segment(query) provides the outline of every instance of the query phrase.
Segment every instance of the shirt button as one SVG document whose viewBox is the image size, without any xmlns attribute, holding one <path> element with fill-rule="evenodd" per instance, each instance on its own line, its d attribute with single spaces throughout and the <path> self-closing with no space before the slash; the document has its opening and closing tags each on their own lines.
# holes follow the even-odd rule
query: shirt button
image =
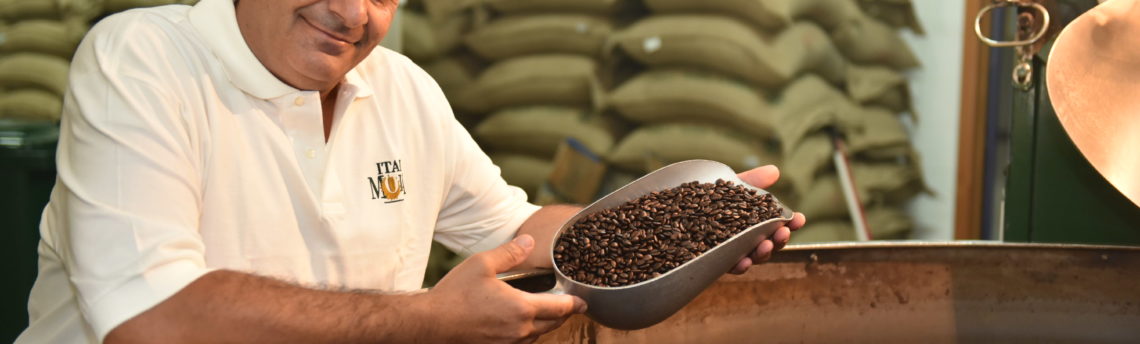
<svg viewBox="0 0 1140 344">
<path fill-rule="evenodd" d="M 315 150 L 313 149 L 309 149 L 305 151 L 305 156 L 310 159 L 311 159 L 315 158 L 316 154 Z"/>
<path fill-rule="evenodd" d="M 299 96 L 295 98 L 294 103 L 297 106 L 303 106 L 305 102 L 304 98 L 300 96 Z"/>
</svg>

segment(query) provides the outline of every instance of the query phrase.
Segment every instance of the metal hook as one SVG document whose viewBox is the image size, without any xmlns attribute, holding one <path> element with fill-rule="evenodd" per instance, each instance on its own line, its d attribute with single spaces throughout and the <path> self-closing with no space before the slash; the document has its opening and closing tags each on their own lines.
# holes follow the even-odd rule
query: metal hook
<svg viewBox="0 0 1140 344">
<path fill-rule="evenodd" d="M 1016 64 L 1012 72 L 1013 84 L 1022 90 L 1027 90 L 1032 86 L 1033 74 L 1032 64 L 1024 61 Z"/>
<path fill-rule="evenodd" d="M 974 30 L 978 38 L 986 44 L 992 47 L 1013 47 L 1031 45 L 1043 37 L 1048 30 L 1050 23 L 1050 16 L 1048 11 L 1043 5 L 1036 3 L 1023 0 L 1005 0 L 992 3 L 983 8 L 978 14 L 975 20 Z M 986 13 L 1000 7 L 1005 7 L 1008 6 L 1031 7 L 1041 13 L 1043 23 L 1040 30 L 1028 39 L 1015 41 L 998 41 L 985 36 L 982 32 L 981 27 L 981 22 Z"/>
</svg>

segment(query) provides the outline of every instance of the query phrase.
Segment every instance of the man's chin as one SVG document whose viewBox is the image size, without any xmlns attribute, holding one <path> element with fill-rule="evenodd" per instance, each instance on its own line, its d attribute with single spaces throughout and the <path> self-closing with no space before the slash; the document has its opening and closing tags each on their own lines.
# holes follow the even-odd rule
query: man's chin
<svg viewBox="0 0 1140 344">
<path fill-rule="evenodd" d="M 299 67 L 302 75 L 310 81 L 306 83 L 306 89 L 313 89 L 318 90 L 329 87 L 334 86 L 342 80 L 349 70 L 355 65 L 327 57 L 323 59 L 311 59 L 306 63 L 302 63 Z"/>
</svg>

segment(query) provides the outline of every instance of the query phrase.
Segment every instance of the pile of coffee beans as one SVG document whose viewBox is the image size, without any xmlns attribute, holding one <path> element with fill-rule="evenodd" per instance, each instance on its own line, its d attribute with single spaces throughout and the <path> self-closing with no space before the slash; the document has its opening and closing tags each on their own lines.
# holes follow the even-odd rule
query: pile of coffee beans
<svg viewBox="0 0 1140 344">
<path fill-rule="evenodd" d="M 688 182 L 674 188 L 651 193 L 616 207 L 597 212 L 580 219 L 562 234 L 554 249 L 554 259 L 560 271 L 576 281 L 592 285 L 613 287 L 633 284 L 653 278 L 669 271 L 696 257 L 751 226 L 780 215 L 781 210 L 770 194 L 757 195 L 757 191 L 719 179 L 714 183 Z"/>
</svg>

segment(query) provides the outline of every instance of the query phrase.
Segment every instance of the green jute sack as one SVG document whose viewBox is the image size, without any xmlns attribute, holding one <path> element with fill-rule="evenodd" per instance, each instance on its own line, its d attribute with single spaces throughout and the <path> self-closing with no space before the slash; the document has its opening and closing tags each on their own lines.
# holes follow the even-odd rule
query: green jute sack
<svg viewBox="0 0 1140 344">
<path fill-rule="evenodd" d="M 469 12 L 480 7 L 482 0 L 422 0 L 423 6 L 427 16 L 433 20 L 443 20 L 461 13 Z"/>
<path fill-rule="evenodd" d="M 913 163 L 869 162 L 856 161 L 851 163 L 851 169 L 856 187 L 861 203 L 865 206 L 897 205 L 909 200 L 926 189 L 919 169 Z M 837 175 L 828 173 L 816 177 L 807 185 L 804 193 L 800 194 L 796 209 L 813 218 L 821 219 L 843 217 L 848 215 L 842 187 Z"/>
<path fill-rule="evenodd" d="M 506 16 L 495 20 L 467 35 L 464 41 L 469 48 L 480 56 L 492 60 L 498 60 L 525 55 L 544 53 L 557 53 L 576 54 L 600 58 L 602 49 L 612 30 L 612 25 L 608 18 L 582 14 L 542 14 L 531 15 Z"/>
<path fill-rule="evenodd" d="M 92 19 L 101 13 L 103 9 L 103 0 L 0 0 L 0 20 L 7 21 L 19 21 L 31 19 L 50 19 L 54 20 L 73 19 L 84 21 Z"/>
<path fill-rule="evenodd" d="M 873 240 L 890 240 L 905 239 L 914 226 L 913 221 L 906 213 L 896 207 L 877 207 L 866 210 L 866 218 Z M 836 219 L 817 221 L 813 220 L 792 235 L 790 243 L 796 244 L 855 241 L 856 237 L 851 220 L 847 219 Z"/>
<path fill-rule="evenodd" d="M 917 161 L 889 162 L 857 162 L 852 163 L 852 170 L 861 193 L 867 195 L 874 200 L 881 200 L 881 204 L 900 204 L 928 190 L 920 170 L 917 166 Z"/>
<path fill-rule="evenodd" d="M 817 177 L 807 185 L 805 191 L 799 195 L 795 209 L 814 220 L 819 220 L 843 218 L 848 216 L 843 190 L 838 178 L 834 173 L 821 175 Z M 859 196 L 861 203 L 865 206 L 879 201 L 861 190 Z"/>
<path fill-rule="evenodd" d="M 404 11 L 402 19 L 403 31 L 403 53 L 413 60 L 420 61 L 428 61 L 442 56 L 456 49 L 462 41 L 463 33 L 470 28 L 470 17 L 460 13 L 455 14 L 439 20 L 433 20 L 422 14 L 412 11 Z"/>
<path fill-rule="evenodd" d="M 877 106 L 886 108 L 896 112 L 909 111 L 913 116 L 914 112 L 906 78 L 903 74 L 884 66 L 865 66 L 851 65 L 847 70 L 846 81 L 847 91 L 852 100 L 866 106 Z"/>
<path fill-rule="evenodd" d="M 849 220 L 843 219 L 832 219 L 824 220 L 813 218 L 802 228 L 793 233 L 789 242 L 791 244 L 804 244 L 855 241 L 854 227 Z"/>
<path fill-rule="evenodd" d="M 476 80 L 453 104 L 459 109 L 475 113 L 484 113 L 508 107 L 526 105 L 556 105 L 585 107 L 596 109 L 601 107 L 602 96 L 597 78 L 597 68 L 595 60 L 579 55 L 547 54 L 525 56 L 501 61 L 487 68 Z"/>
<path fill-rule="evenodd" d="M 499 12 L 512 14 L 519 13 L 534 13 L 538 12 L 555 13 L 580 13 L 609 14 L 615 11 L 622 1 L 619 0 L 483 0 L 488 6 Z"/>
<path fill-rule="evenodd" d="M 920 23 L 911 0 L 859 0 L 859 5 L 866 14 L 896 28 L 908 28 L 917 34 L 921 35 L 925 33 L 923 28 Z"/>
<path fill-rule="evenodd" d="M 833 83 L 838 84 L 842 82 L 845 74 L 846 62 L 832 44 L 826 33 L 813 23 L 798 22 L 777 33 L 758 32 L 749 26 L 733 18 L 713 15 L 661 15 L 646 18 L 615 34 L 608 44 L 623 51 L 635 60 L 653 67 L 686 67 L 707 70 L 743 79 L 763 88 L 773 88 L 781 86 L 802 74 L 810 72 L 821 76 Z"/>
<path fill-rule="evenodd" d="M 0 88 L 8 89 L 33 87 L 46 90 L 62 96 L 66 91 L 69 65 L 68 61 L 57 56 L 33 53 L 17 53 L 0 57 Z"/>
<path fill-rule="evenodd" d="M 646 6 L 657 13 L 714 13 L 720 15 L 734 16 L 766 30 L 778 30 L 798 20 L 805 19 L 813 21 L 822 27 L 830 29 L 851 18 L 859 17 L 864 15 L 854 0 L 703 0 L 699 1 L 687 0 L 645 0 Z"/>
<path fill-rule="evenodd" d="M 889 150 L 898 151 L 910 146 L 910 138 L 897 115 L 891 111 L 884 109 L 872 107 L 859 109 L 855 118 L 858 124 L 848 130 L 845 134 L 849 154 L 857 155 L 863 152 L 870 151 Z"/>
<path fill-rule="evenodd" d="M 737 171 L 743 171 L 763 165 L 771 164 L 780 165 L 779 153 L 767 147 L 765 142 L 728 128 L 707 125 L 687 124 L 663 124 L 640 127 L 624 137 L 608 156 L 608 160 L 615 165 L 629 171 L 646 171 L 653 167 L 691 159 L 704 159 L 717 161 L 727 164 Z"/>
<path fill-rule="evenodd" d="M 501 153 L 496 152 L 489 155 L 491 159 L 501 170 L 501 174 L 504 180 L 509 184 L 521 188 L 528 193 L 532 199 L 537 193 L 540 186 L 542 185 L 553 170 L 553 166 L 549 159 L 543 159 L 523 154 Z"/>
<path fill-rule="evenodd" d="M 764 137 L 774 137 L 776 125 L 773 110 L 758 90 L 740 81 L 710 73 L 689 70 L 664 69 L 647 71 L 624 83 L 611 93 L 606 103 L 626 118 L 639 123 L 654 124 L 675 122 L 706 123 L 730 126 L 749 134 Z"/>
<path fill-rule="evenodd" d="M 434 60 L 422 65 L 424 69 L 439 85 L 449 100 L 457 98 L 461 92 L 469 87 L 474 83 L 475 77 L 475 71 L 478 67 L 478 63 L 471 59 L 463 56 L 453 56 L 455 55 Z"/>
<path fill-rule="evenodd" d="M 893 28 L 871 17 L 864 17 L 860 20 L 848 21 L 837 27 L 832 33 L 832 39 L 836 47 L 852 62 L 863 64 L 883 64 L 895 69 L 906 69 L 918 67 L 920 64 L 916 56 Z"/>
<path fill-rule="evenodd" d="M 16 118 L 38 120 L 58 121 L 62 111 L 62 97 L 53 93 L 37 89 L 20 89 L 0 92 L 0 118 Z"/>
<path fill-rule="evenodd" d="M 833 154 L 834 150 L 831 138 L 827 133 L 817 133 L 808 136 L 792 147 L 785 146 L 784 156 L 789 157 L 781 167 L 781 179 L 791 184 L 791 188 L 799 195 L 808 192 L 808 188 L 820 174 L 833 168 Z"/>
<path fill-rule="evenodd" d="M 616 127 L 613 121 L 601 114 L 580 108 L 555 106 L 528 106 L 505 109 L 494 113 L 475 127 L 474 133 L 479 142 L 493 150 L 526 153 L 548 158 L 552 158 L 559 144 L 567 138 L 575 138 L 594 154 L 603 154 L 613 148 Z"/>
<path fill-rule="evenodd" d="M 174 0 L 102 0 L 104 3 L 104 12 L 109 13 L 113 13 L 127 10 L 135 8 L 150 7 L 174 4 L 191 4 L 196 3 L 196 1 Z"/>
<path fill-rule="evenodd" d="M 912 230 L 914 226 L 913 220 L 904 210 L 899 207 L 893 206 L 881 206 L 866 210 L 866 218 L 874 240 L 880 240 L 905 239 Z"/>
<path fill-rule="evenodd" d="M 835 127 L 842 132 L 858 125 L 855 116 L 859 108 L 847 98 L 847 96 L 825 81 L 814 75 L 809 74 L 798 79 L 786 87 L 775 101 L 777 118 L 780 124 L 779 136 L 786 153 L 790 153 L 788 150 L 799 145 L 801 140 L 809 135 L 820 132 L 828 127 Z"/>
<path fill-rule="evenodd" d="M 845 118 L 851 123 L 841 126 L 849 159 L 864 157 L 881 161 L 893 161 L 908 157 L 911 151 L 909 136 L 895 114 L 886 109 L 873 108 L 854 108 L 851 116 Z M 833 170 L 833 159 L 834 145 L 828 133 L 816 131 L 793 144 L 785 144 L 784 156 L 791 157 L 783 167 L 784 173 L 795 189 L 803 192 L 805 186 L 809 185 L 821 172 Z"/>
<path fill-rule="evenodd" d="M 28 52 L 48 54 L 70 60 L 76 48 L 88 29 L 87 23 L 76 20 L 59 20 L 34 19 L 17 22 L 9 25 L 0 26 L 0 54 L 8 54 L 20 52 Z"/>
</svg>

